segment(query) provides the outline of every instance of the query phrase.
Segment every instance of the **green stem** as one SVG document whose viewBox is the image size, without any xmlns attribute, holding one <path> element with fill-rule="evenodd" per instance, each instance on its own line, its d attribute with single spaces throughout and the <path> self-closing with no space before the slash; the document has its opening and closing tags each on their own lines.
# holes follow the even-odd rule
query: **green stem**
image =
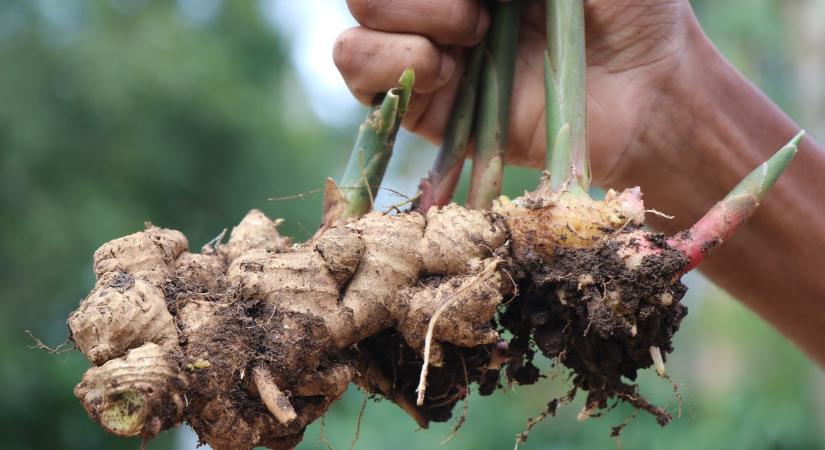
<svg viewBox="0 0 825 450">
<path fill-rule="evenodd" d="M 347 203 L 346 217 L 359 217 L 371 210 L 374 202 L 375 193 L 380 186 L 393 151 L 396 136 L 402 119 L 407 110 L 415 77 L 413 69 L 406 69 L 401 77 L 398 86 L 388 91 L 379 105 L 372 107 L 361 126 L 344 175 L 341 180 L 340 188 Z"/>
<path fill-rule="evenodd" d="M 450 116 L 443 141 L 438 153 L 435 163 L 427 178 L 422 180 L 420 185 L 421 197 L 417 203 L 415 209 L 423 213 L 433 206 L 444 206 L 451 201 L 461 174 L 465 159 L 467 146 L 476 115 L 476 109 L 482 65 L 487 47 L 486 39 L 472 50 Z"/>
<path fill-rule="evenodd" d="M 587 193 L 590 183 L 590 169 L 587 151 L 586 130 L 585 33 L 583 0 L 546 0 L 548 49 L 545 58 L 545 67 L 547 146 L 547 169 L 550 174 L 551 189 L 557 192 L 565 188 L 575 192 Z"/>
<path fill-rule="evenodd" d="M 499 1 L 496 6 L 489 51 L 485 53 L 476 136 L 476 144 L 468 200 L 468 207 L 476 209 L 487 209 L 501 192 L 501 183 L 505 150 L 507 146 L 510 110 L 518 41 L 519 29 L 523 0 L 514 0 L 506 2 Z"/>
<path fill-rule="evenodd" d="M 686 232 L 680 233 L 667 241 L 670 246 L 683 252 L 688 257 L 688 265 L 684 268 L 683 273 L 690 271 L 704 260 L 713 250 L 732 237 L 736 229 L 749 218 L 784 171 L 796 153 L 800 142 L 804 135 L 803 130 L 768 160 L 749 174 L 720 201 Z"/>
<path fill-rule="evenodd" d="M 733 199 L 744 196 L 749 196 L 754 198 L 758 201 L 762 201 L 770 189 L 784 171 L 797 151 L 799 145 L 805 134 L 803 129 L 789 142 L 779 150 L 768 160 L 761 165 L 742 180 L 723 200 L 724 203 Z"/>
</svg>

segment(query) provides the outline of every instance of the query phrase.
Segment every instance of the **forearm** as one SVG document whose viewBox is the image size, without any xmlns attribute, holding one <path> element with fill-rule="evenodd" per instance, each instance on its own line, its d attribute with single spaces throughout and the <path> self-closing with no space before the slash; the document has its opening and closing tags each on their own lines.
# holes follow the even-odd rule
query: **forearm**
<svg viewBox="0 0 825 450">
<path fill-rule="evenodd" d="M 656 146 L 641 169 L 632 171 L 628 182 L 642 186 L 649 207 L 679 214 L 673 221 L 654 220 L 652 225 L 669 233 L 688 228 L 745 175 L 788 141 L 800 129 L 783 112 L 725 61 L 698 30 L 695 44 L 673 84 L 663 93 L 661 103 L 654 111 L 667 111 L 651 118 L 649 127 L 639 138 L 638 146 Z M 810 137 L 804 140 L 795 159 L 754 216 L 736 235 L 702 266 L 703 273 L 759 314 L 798 345 L 821 365 L 825 365 L 825 347 L 821 336 L 825 326 L 825 214 L 825 151 Z"/>
</svg>

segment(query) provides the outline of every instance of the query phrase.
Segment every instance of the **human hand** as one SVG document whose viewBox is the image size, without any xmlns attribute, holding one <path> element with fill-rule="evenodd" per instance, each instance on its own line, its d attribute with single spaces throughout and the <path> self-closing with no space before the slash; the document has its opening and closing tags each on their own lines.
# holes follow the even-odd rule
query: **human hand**
<svg viewBox="0 0 825 450">
<path fill-rule="evenodd" d="M 588 0 L 585 5 L 587 34 L 588 136 L 593 176 L 596 183 L 623 182 L 626 176 L 619 167 L 633 167 L 629 163 L 617 164 L 622 159 L 644 159 L 646 153 L 657 149 L 641 144 L 642 131 L 661 124 L 655 120 L 660 108 L 679 104 L 670 97 L 672 84 L 680 81 L 677 73 L 685 67 L 686 56 L 700 31 L 687 0 Z M 335 46 L 334 59 L 348 86 L 362 103 L 369 104 L 376 94 L 393 87 L 404 68 L 413 67 L 417 73 L 415 94 L 404 122 L 406 128 L 434 142 L 440 142 L 463 71 L 468 48 L 479 43 L 490 24 L 490 15 L 480 0 L 348 0 L 349 9 L 360 25 L 341 34 Z M 533 167 L 544 166 L 545 148 L 543 77 L 543 56 L 546 46 L 544 2 L 531 0 L 524 10 L 512 104 L 511 127 L 507 157 L 509 163 Z"/>
</svg>

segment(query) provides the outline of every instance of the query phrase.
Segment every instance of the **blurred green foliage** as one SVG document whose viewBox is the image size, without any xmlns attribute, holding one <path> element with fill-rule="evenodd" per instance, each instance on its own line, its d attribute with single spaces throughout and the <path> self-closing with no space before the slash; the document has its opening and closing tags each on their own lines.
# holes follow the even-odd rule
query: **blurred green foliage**
<svg viewBox="0 0 825 450">
<path fill-rule="evenodd" d="M 139 442 L 108 436 L 88 419 L 71 392 L 88 364 L 77 351 L 53 356 L 30 348 L 26 328 L 52 346 L 66 339 L 65 318 L 93 284 L 91 254 L 102 242 L 139 230 L 145 220 L 184 231 L 196 249 L 255 207 L 287 220 L 283 231 L 303 239 L 318 225 L 321 199 L 316 195 L 293 201 L 269 202 L 267 198 L 312 191 L 342 168 L 356 128 L 336 129 L 320 124 L 311 112 L 288 58 L 289 39 L 264 20 L 259 1 L 218 1 L 218 15 L 204 23 L 185 18 L 178 2 L 143 0 L 1 0 L 0 5 L 0 335 L 0 433 L 2 449 L 138 449 Z M 824 394 L 810 362 L 751 313 L 694 278 L 697 289 L 686 299 L 692 311 L 677 342 L 678 352 L 669 363 L 670 374 L 683 385 L 684 416 L 662 431 L 644 415 L 628 427 L 622 440 L 624 448 L 687 448 L 810 449 L 825 447 L 822 415 L 815 401 Z M 794 111 L 778 1 L 760 0 L 717 2 L 693 2 L 713 39 L 730 58 L 785 108 Z M 563 382 L 555 380 L 486 398 L 471 396 L 467 424 L 445 448 L 510 449 L 526 418 L 540 411 L 547 400 L 564 392 Z M 581 400 L 534 429 L 527 446 L 534 449 L 615 448 L 608 426 L 623 421 L 632 411 L 620 406 L 605 419 L 574 422 Z M 432 431 L 415 433 L 413 422 L 388 403 L 369 403 L 363 419 L 359 448 L 430 448 L 449 434 L 451 425 L 436 425 Z M 349 445 L 362 395 L 353 388 L 327 417 L 325 434 L 338 449 Z M 402 151 L 390 171 L 395 177 L 415 178 L 424 173 L 421 156 Z M 670 384 L 645 373 L 642 390 L 661 403 L 677 407 Z M 535 172 L 508 168 L 508 193 L 515 194 L 534 184 Z M 326 448 L 318 439 L 320 423 L 309 429 L 303 448 Z M 173 432 L 149 443 L 151 449 L 176 448 Z"/>
<path fill-rule="evenodd" d="M 287 42 L 264 21 L 257 1 L 224 2 L 220 15 L 202 27 L 187 22 L 174 2 L 44 1 L 0 1 L 0 21 L 11 27 L 0 41 L 0 211 L 2 221 L 0 278 L 3 301 L 0 330 L 0 376 L 6 388 L 0 398 L 0 431 L 5 449 L 42 448 L 136 448 L 136 443 L 105 435 L 87 419 L 70 391 L 88 365 L 77 352 L 55 356 L 28 349 L 27 328 L 46 342 L 57 344 L 66 338 L 65 318 L 92 286 L 91 254 L 104 241 L 137 231 L 147 221 L 184 230 L 196 249 L 255 207 L 291 218 L 285 232 L 305 237 L 319 222 L 320 197 L 280 204 L 267 201 L 268 197 L 314 190 L 344 161 L 351 131 L 330 130 L 319 125 L 301 101 L 298 84 L 287 61 Z"/>
</svg>

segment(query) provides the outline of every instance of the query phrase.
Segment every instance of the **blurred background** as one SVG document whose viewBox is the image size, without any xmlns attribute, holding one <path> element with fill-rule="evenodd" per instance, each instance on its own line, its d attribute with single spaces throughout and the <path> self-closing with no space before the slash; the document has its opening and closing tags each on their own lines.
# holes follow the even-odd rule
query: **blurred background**
<svg viewBox="0 0 825 450">
<path fill-rule="evenodd" d="M 321 197 L 316 193 L 291 201 L 268 201 L 272 198 L 314 191 L 326 177 L 340 175 L 364 110 L 353 102 L 330 59 L 336 33 L 352 24 L 342 0 L 231 0 L 1 0 L 0 9 L 0 367 L 0 447 L 7 449 L 139 449 L 141 442 L 109 436 L 91 422 L 71 393 L 88 364 L 77 351 L 55 355 L 32 349 L 27 329 L 52 346 L 67 339 L 65 318 L 92 286 L 91 254 L 103 242 L 141 229 L 145 221 L 184 231 L 197 249 L 256 206 L 272 216 L 288 218 L 282 231 L 303 240 L 319 225 Z M 609 437 L 610 426 L 620 423 L 632 413 L 622 406 L 598 420 L 575 422 L 582 398 L 533 430 L 526 449 L 660 448 L 825 449 L 825 382 L 821 373 L 799 351 L 734 300 L 696 275 L 685 303 L 692 309 L 676 342 L 677 352 L 668 362 L 668 372 L 679 382 L 684 403 L 681 417 L 662 431 L 649 416 L 641 415 L 625 430 L 620 443 Z M 712 39 L 732 62 L 820 140 L 825 132 L 825 0 L 705 0 L 692 2 Z M 553 380 L 484 398 L 471 396 L 466 426 L 443 449 L 511 449 L 514 437 L 548 400 L 564 392 L 563 381 Z M 433 448 L 450 433 L 453 424 L 438 424 L 423 433 L 395 406 L 370 400 L 364 412 L 357 449 Z M 336 448 L 349 448 L 364 395 L 353 388 L 327 415 L 324 429 L 317 423 L 308 429 L 302 449 L 326 449 L 320 434 Z M 410 195 L 436 153 L 432 147 L 404 134 L 386 185 Z M 670 384 L 646 372 L 641 379 L 642 392 L 674 412 L 678 406 Z M 192 449 L 197 439 L 185 427 L 148 442 L 148 449 Z M 508 168 L 506 192 L 514 195 L 536 184 L 537 172 Z M 378 202 L 387 205 L 401 200 L 384 192 Z"/>
</svg>

